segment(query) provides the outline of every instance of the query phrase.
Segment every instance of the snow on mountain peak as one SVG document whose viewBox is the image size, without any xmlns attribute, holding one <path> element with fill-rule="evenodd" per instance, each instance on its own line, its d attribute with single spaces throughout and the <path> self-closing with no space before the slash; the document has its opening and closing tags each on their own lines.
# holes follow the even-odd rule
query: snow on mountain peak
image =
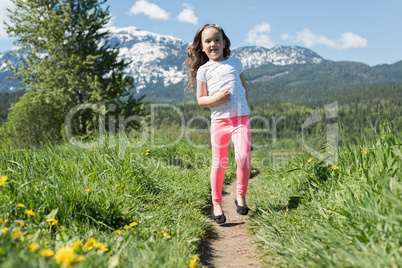
<svg viewBox="0 0 402 268">
<path fill-rule="evenodd" d="M 128 27 L 122 28 L 112 27 L 109 29 L 110 33 L 109 43 L 112 46 L 119 44 L 120 51 L 119 58 L 132 62 L 126 67 L 127 74 L 133 76 L 137 91 L 143 88 L 150 83 L 155 84 L 159 82 L 163 82 L 164 87 L 184 80 L 185 74 L 181 69 L 181 65 L 186 56 L 185 51 L 188 45 L 185 41 L 175 37 L 167 35 L 163 35 L 141 30 L 136 27 Z"/>
</svg>

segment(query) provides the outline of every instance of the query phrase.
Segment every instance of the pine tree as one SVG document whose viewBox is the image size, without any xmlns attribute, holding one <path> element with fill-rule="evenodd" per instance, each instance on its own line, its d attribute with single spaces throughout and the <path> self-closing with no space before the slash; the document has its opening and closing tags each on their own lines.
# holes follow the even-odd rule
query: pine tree
<svg viewBox="0 0 402 268">
<path fill-rule="evenodd" d="M 52 130 L 53 133 L 61 133 L 66 116 L 69 110 L 77 105 L 92 104 L 91 109 L 82 109 L 74 117 L 72 121 L 74 132 L 83 135 L 90 135 L 98 129 L 98 120 L 101 107 L 100 103 L 105 103 L 106 115 L 113 115 L 115 119 L 119 115 L 143 115 L 144 105 L 140 99 L 136 100 L 130 92 L 133 87 L 133 78 L 124 75 L 124 69 L 128 63 L 118 59 L 119 50 L 116 45 L 112 48 L 108 42 L 109 32 L 104 28 L 110 19 L 108 8 L 102 9 L 107 1 L 84 0 L 12 0 L 16 7 L 14 11 L 10 11 L 10 23 L 6 25 L 9 35 L 16 38 L 15 44 L 24 52 L 25 57 L 20 59 L 22 64 L 16 68 L 9 66 L 14 73 L 16 79 L 21 79 L 23 85 L 22 90 L 27 90 L 32 93 L 25 97 L 25 101 L 14 106 L 10 114 L 10 124 L 20 125 L 27 120 L 20 118 L 23 114 L 19 105 L 26 105 L 30 102 L 41 104 L 36 106 L 46 111 L 38 111 L 38 115 L 47 117 L 46 110 L 57 115 L 48 115 L 57 131 Z M 60 134 L 53 139 L 62 138 Z M 19 133 L 24 136 L 29 133 Z"/>
</svg>

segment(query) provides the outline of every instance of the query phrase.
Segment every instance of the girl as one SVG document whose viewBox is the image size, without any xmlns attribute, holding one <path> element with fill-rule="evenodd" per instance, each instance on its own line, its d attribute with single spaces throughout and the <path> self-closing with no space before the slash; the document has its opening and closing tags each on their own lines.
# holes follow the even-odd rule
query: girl
<svg viewBox="0 0 402 268">
<path fill-rule="evenodd" d="M 237 168 L 237 197 L 235 201 L 238 213 L 246 216 L 249 210 L 245 201 L 251 167 L 251 159 L 250 155 L 251 139 L 247 91 L 243 71 L 243 67 L 239 59 L 230 56 L 230 41 L 221 27 L 215 24 L 205 24 L 197 32 L 192 43 L 187 50 L 187 59 L 184 64 L 188 69 L 188 75 L 189 81 L 186 89 L 192 90 L 197 83 L 197 99 L 199 106 L 211 108 L 211 136 L 212 156 L 211 179 L 212 201 L 213 205 L 212 212 L 212 218 L 218 223 L 224 223 L 226 218 L 221 207 L 224 176 L 228 161 L 228 148 L 231 137 L 234 145 Z"/>
</svg>

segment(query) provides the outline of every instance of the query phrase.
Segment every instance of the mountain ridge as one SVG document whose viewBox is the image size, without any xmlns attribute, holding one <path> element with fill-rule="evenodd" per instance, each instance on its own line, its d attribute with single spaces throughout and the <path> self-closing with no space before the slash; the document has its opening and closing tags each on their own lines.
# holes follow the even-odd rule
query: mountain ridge
<svg viewBox="0 0 402 268">
<path fill-rule="evenodd" d="M 335 62 L 325 59 L 310 49 L 296 46 L 276 46 L 270 49 L 259 46 L 247 46 L 234 49 L 232 49 L 232 56 L 238 57 L 242 62 L 245 70 L 245 77 L 252 91 L 259 92 L 261 96 L 268 97 L 298 99 L 293 94 L 302 99 L 327 96 L 326 89 L 335 90 L 334 94 L 345 92 L 373 83 L 378 83 L 390 81 L 402 81 L 402 60 L 390 65 L 384 64 L 371 67 L 365 63 L 351 62 Z M 173 36 L 154 33 L 142 30 L 134 26 L 120 28 L 114 27 L 108 28 L 110 35 L 108 39 L 109 46 L 113 47 L 118 44 L 120 50 L 119 57 L 130 62 L 125 71 L 129 75 L 134 78 L 135 89 L 139 95 L 146 94 L 149 100 L 174 98 L 178 101 L 185 101 L 186 97 L 182 95 L 186 75 L 182 69 L 182 65 L 186 58 L 186 50 L 189 44 L 183 40 Z M 14 76 L 3 61 L 7 60 L 15 67 L 18 63 L 18 58 L 21 54 L 15 55 L 8 51 L 0 54 L 0 92 L 11 92 L 19 87 L 16 80 L 5 79 Z"/>
<path fill-rule="evenodd" d="M 108 43 L 111 48 L 118 44 L 120 50 L 119 57 L 130 62 L 126 69 L 126 74 L 134 78 L 136 90 L 146 92 L 146 87 L 154 84 L 161 84 L 167 86 L 184 81 L 186 75 L 182 68 L 182 64 L 186 59 L 186 50 L 189 44 L 183 40 L 169 35 L 164 35 L 142 30 L 134 26 L 120 28 L 114 27 L 108 28 L 109 34 Z M 269 64 L 277 65 L 300 64 L 312 64 L 326 61 L 316 53 L 308 49 L 295 46 L 277 46 L 270 49 L 262 47 L 253 47 L 249 46 L 235 49 L 232 50 L 232 55 L 240 58 L 243 64 L 245 69 L 253 68 Z M 0 81 L 3 82 L 5 77 L 14 75 L 7 68 L 3 61 L 3 58 L 7 59 L 15 67 L 18 63 L 18 58 L 9 51 L 8 51 L 0 54 L 0 58 L 2 62 L 0 70 Z M 1 83 L 0 92 L 9 92 L 11 87 L 16 89 L 17 85 L 12 83 Z M 104 41 L 99 45 L 104 45 Z"/>
</svg>

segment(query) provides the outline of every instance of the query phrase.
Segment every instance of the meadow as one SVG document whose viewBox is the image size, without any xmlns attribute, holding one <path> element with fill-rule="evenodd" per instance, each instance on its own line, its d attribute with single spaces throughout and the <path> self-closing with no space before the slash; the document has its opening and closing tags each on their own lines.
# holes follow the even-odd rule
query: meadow
<svg viewBox="0 0 402 268">
<path fill-rule="evenodd" d="M 402 149 L 402 141 L 401 132 L 389 121 L 382 121 L 379 130 L 354 138 L 359 139 L 358 145 L 344 144 L 339 147 L 338 164 L 330 164 L 306 153 L 270 162 L 273 164 L 268 168 L 260 169 L 261 173 L 254 181 L 250 190 L 249 199 L 253 208 L 252 219 L 252 229 L 267 267 L 399 267 L 402 262 Z M 261 151 L 256 155 L 261 158 L 267 157 L 267 152 Z"/>
<path fill-rule="evenodd" d="M 211 153 L 205 121 L 209 112 L 191 104 L 180 106 L 186 126 L 173 120 L 175 111 L 161 108 L 145 120 L 155 128 L 156 137 L 135 131 L 123 137 L 105 136 L 83 142 L 50 144 L 31 147 L 0 137 L 0 267 L 201 267 L 199 246 L 212 227 L 208 214 L 211 199 L 209 178 Z M 249 188 L 248 203 L 252 210 L 250 214 L 250 230 L 267 267 L 397 267 L 401 262 L 402 234 L 402 195 L 401 170 L 402 166 L 400 108 L 391 98 L 384 104 L 385 112 L 375 113 L 377 105 L 340 105 L 339 117 L 306 130 L 306 145 L 325 151 L 326 123 L 339 123 L 339 142 L 337 163 L 330 164 L 304 150 L 298 128 L 307 117 L 330 102 L 326 100 L 312 105 L 280 103 L 272 111 L 266 108 L 267 103 L 251 102 L 253 113 L 276 119 L 286 110 L 286 118 L 278 128 L 275 147 L 272 125 L 269 133 L 254 133 L 255 142 L 269 144 L 264 148 L 254 147 L 252 151 L 252 181 Z M 236 176 L 234 153 L 231 148 L 229 165 L 225 175 L 225 184 L 230 183 Z M 369 124 L 354 115 L 363 110 Z M 382 119 L 386 111 L 393 115 L 393 120 Z M 199 121 L 190 121 L 194 114 L 198 116 Z M 179 139 L 181 129 L 188 131 Z M 255 121 L 254 128 L 259 129 L 259 122 Z"/>
<path fill-rule="evenodd" d="M 128 139 L 123 140 L 107 138 L 100 142 L 50 145 L 39 148 L 22 149 L 6 141 L 2 141 L 0 149 L 0 165 L 1 175 L 0 198 L 0 259 L 1 267 L 132 267 L 201 267 L 197 253 L 198 245 L 211 226 L 205 212 L 209 205 L 209 156 L 210 152 L 208 148 L 195 149 L 188 142 L 180 142 L 174 146 L 172 138 L 156 138 L 151 145 L 150 140 Z M 164 148 L 163 144 L 173 144 Z"/>
<path fill-rule="evenodd" d="M 210 149 L 205 145 L 183 140 L 177 141 L 163 136 L 153 139 L 129 138 L 119 139 L 110 137 L 85 143 L 48 145 L 37 148 L 23 149 L 7 141 L 2 141 L 0 151 L 1 184 L 0 189 L 0 263 L 5 267 L 202 267 L 197 254 L 200 243 L 212 227 L 207 212 L 210 205 L 209 174 Z M 402 262 L 401 253 L 402 232 L 401 135 L 390 121 L 383 121 L 379 133 L 371 133 L 369 138 L 361 135 L 359 144 L 343 144 L 339 149 L 338 164 L 331 165 L 306 153 L 287 156 L 273 156 L 269 150 L 253 150 L 253 177 L 248 194 L 251 222 L 251 232 L 267 267 L 396 267 Z M 237 176 L 233 160 L 228 166 L 225 182 L 229 183 Z"/>
</svg>

